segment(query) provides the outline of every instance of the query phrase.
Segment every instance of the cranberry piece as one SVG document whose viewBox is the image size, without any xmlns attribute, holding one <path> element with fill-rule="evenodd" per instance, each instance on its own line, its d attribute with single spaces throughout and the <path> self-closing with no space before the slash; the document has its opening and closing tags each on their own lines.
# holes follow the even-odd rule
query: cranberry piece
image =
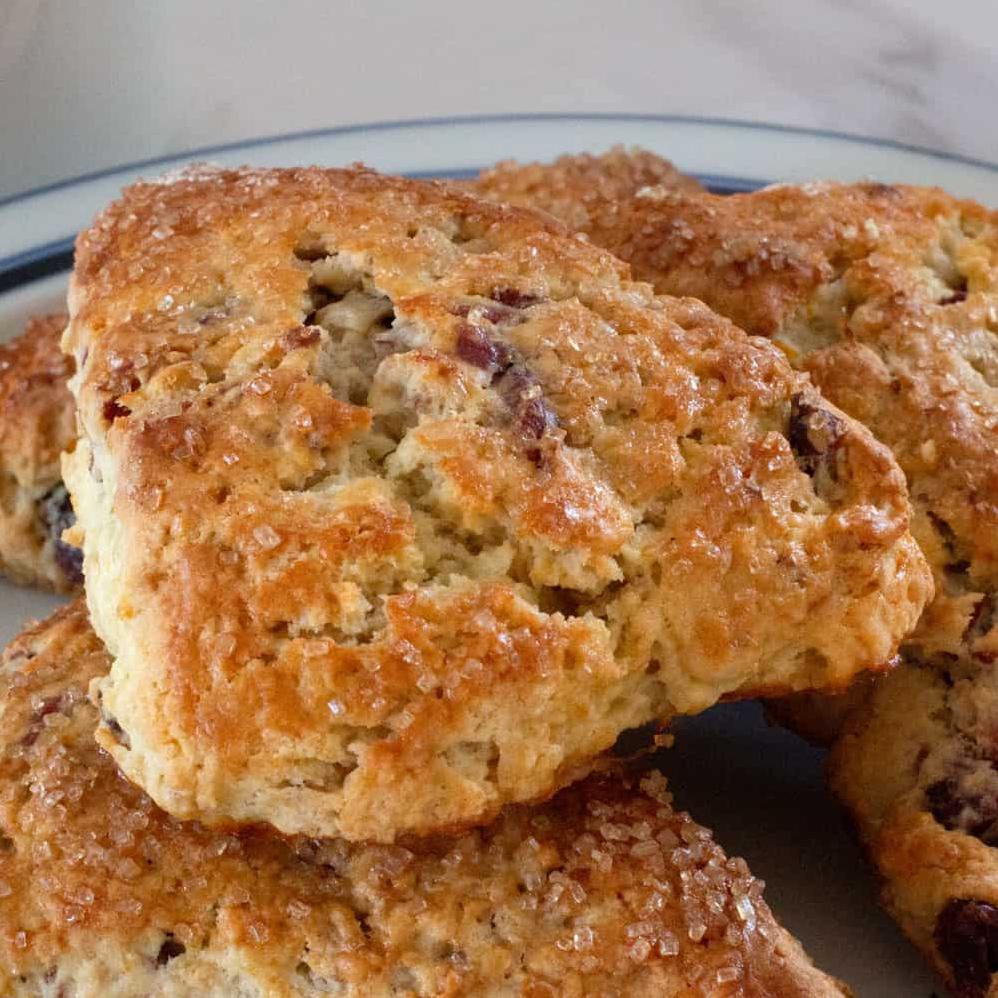
<svg viewBox="0 0 998 998">
<path fill-rule="evenodd" d="M 70 585 L 75 586 L 82 585 L 84 580 L 83 569 L 83 553 L 81 549 L 67 544 L 60 540 L 55 544 L 54 558 L 57 565 Z"/>
<path fill-rule="evenodd" d="M 65 543 L 62 539 L 63 531 L 74 525 L 76 519 L 67 490 L 63 484 L 59 483 L 50 490 L 39 502 L 39 516 L 47 532 L 54 542 L 54 559 L 68 582 L 74 586 L 83 583 L 83 555 L 80 549 Z"/>
<path fill-rule="evenodd" d="M 497 373 L 510 364 L 510 351 L 504 344 L 494 341 L 482 328 L 465 323 L 459 327 L 456 345 L 457 355 L 466 362 L 480 369 L 493 374 Z"/>
<path fill-rule="evenodd" d="M 542 397 L 538 396 L 526 401 L 520 410 L 518 424 L 519 431 L 525 438 L 539 440 L 548 429 L 552 429 L 556 424 L 556 419 L 553 412 Z"/>
<path fill-rule="evenodd" d="M 799 392 L 792 397 L 787 437 L 801 470 L 812 478 L 823 464 L 827 467 L 834 480 L 834 468 L 830 460 L 840 443 L 844 433 L 843 421 L 830 412 L 807 402 Z"/>
<path fill-rule="evenodd" d="M 929 811 L 939 824 L 952 831 L 958 827 L 959 819 L 965 808 L 965 801 L 958 795 L 955 782 L 950 779 L 936 781 L 925 789 L 925 797 Z"/>
<path fill-rule="evenodd" d="M 127 416 L 131 414 L 131 410 L 126 406 L 120 403 L 115 397 L 104 402 L 103 413 L 104 417 L 108 422 L 113 423 L 117 418 Z"/>
<path fill-rule="evenodd" d="M 166 938 L 163 942 L 157 954 L 156 961 L 157 966 L 163 966 L 173 959 L 186 953 L 186 947 L 174 937 L 172 933 L 167 933 Z"/>
<path fill-rule="evenodd" d="M 526 308 L 539 303 L 543 299 L 536 295 L 520 291 L 514 288 L 506 287 L 493 288 L 490 298 L 512 308 Z"/>
<path fill-rule="evenodd" d="M 538 380 L 523 363 L 517 360 L 514 349 L 490 336 L 486 331 L 475 325 L 464 323 L 458 329 L 456 352 L 462 360 L 492 375 L 491 382 L 510 411 L 513 424 L 518 434 L 530 444 L 527 449 L 527 457 L 538 466 L 542 463 L 542 451 L 532 444 L 558 425 L 556 416 L 542 394 Z"/>
<path fill-rule="evenodd" d="M 998 602 L 992 592 L 983 596 L 976 604 L 964 635 L 964 641 L 971 646 L 978 640 L 988 634 L 998 623 Z M 995 653 L 988 651 L 971 651 L 975 658 L 988 665 L 996 659 Z"/>
<path fill-rule="evenodd" d="M 958 290 L 939 301 L 939 304 L 945 306 L 961 303 L 967 299 L 968 294 L 966 290 Z"/>
<path fill-rule="evenodd" d="M 521 365 L 513 365 L 499 379 L 497 387 L 500 395 L 513 414 L 514 425 L 520 436 L 530 443 L 541 440 L 547 432 L 557 426 L 556 416 L 541 393 L 539 384 L 531 372 Z M 534 446 L 527 446 L 527 457 L 536 465 L 540 466 L 543 459 L 542 451 Z"/>
<path fill-rule="evenodd" d="M 961 998 L 984 998 L 991 980 L 991 976 L 998 968 L 998 908 L 986 902 L 967 899 L 952 899 L 943 909 L 937 918 L 934 934 L 936 946 L 952 970 L 956 994 Z"/>
<path fill-rule="evenodd" d="M 968 795 L 961 792 L 955 778 L 947 778 L 936 782 L 925 789 L 925 797 L 930 812 L 939 823 L 949 830 L 958 830 L 973 836 L 990 845 L 995 841 L 994 827 L 998 814 L 998 800 L 976 794 Z"/>
</svg>

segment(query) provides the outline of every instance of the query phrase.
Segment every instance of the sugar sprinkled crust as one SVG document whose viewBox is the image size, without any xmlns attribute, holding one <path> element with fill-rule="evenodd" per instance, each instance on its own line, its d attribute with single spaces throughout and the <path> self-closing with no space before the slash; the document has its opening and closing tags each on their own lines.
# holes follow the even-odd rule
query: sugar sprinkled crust
<svg viewBox="0 0 998 998">
<path fill-rule="evenodd" d="M 934 570 L 936 595 L 915 636 L 924 656 L 964 653 L 964 637 L 980 606 L 998 590 L 998 215 L 973 202 L 958 200 L 939 190 L 898 185 L 814 183 L 802 186 L 777 185 L 754 193 L 727 196 L 682 193 L 664 187 L 618 192 L 612 199 L 587 200 L 585 235 L 631 264 L 636 275 L 663 293 L 696 296 L 752 333 L 772 338 L 798 367 L 808 372 L 824 395 L 865 424 L 891 449 L 908 478 L 915 514 L 913 529 Z M 571 208 L 561 209 L 560 167 L 551 165 L 547 185 L 534 164 L 520 168 L 531 181 L 530 192 L 518 200 L 571 218 Z M 486 172 L 475 189 L 502 197 L 517 186 L 512 176 L 500 183 Z M 981 652 L 998 645 L 998 635 L 977 634 Z"/>
<path fill-rule="evenodd" d="M 672 808 L 659 774 L 589 778 L 536 810 L 511 807 L 491 827 L 452 839 L 423 839 L 384 846 L 280 837 L 259 829 L 233 834 L 171 819 L 121 776 L 93 739 L 98 713 L 87 697 L 88 683 L 105 673 L 110 662 L 88 623 L 82 600 L 21 636 L 4 654 L 0 720 L 0 993 L 14 997 L 66 994 L 84 998 L 151 996 L 458 996 L 774 996 L 841 996 L 840 988 L 813 967 L 797 943 L 775 922 L 743 860 L 727 858 L 706 830 Z"/>
<path fill-rule="evenodd" d="M 892 448 L 909 480 L 915 513 L 913 528 L 933 569 L 937 593 L 905 650 L 906 666 L 881 684 L 868 683 L 833 703 L 813 694 L 781 703 L 778 716 L 820 740 L 832 741 L 849 718 L 830 760 L 833 787 L 849 807 L 884 882 L 884 903 L 951 985 L 967 998 L 998 994 L 998 810 L 998 685 L 998 332 L 998 218 L 995 213 L 937 190 L 876 184 L 782 186 L 731 198 L 677 196 L 667 191 L 644 191 L 599 209 L 587 203 L 591 239 L 616 251 L 663 291 L 696 294 L 756 332 L 773 337 L 836 403 L 867 424 Z M 544 188 L 531 168 L 533 190 Z"/>
<path fill-rule="evenodd" d="M 928 573 L 910 535 L 904 482 L 884 447 L 818 395 L 769 344 L 749 338 L 698 302 L 656 298 L 608 255 L 535 213 L 492 205 L 444 187 L 353 171 L 203 171 L 194 179 L 133 187 L 79 238 L 65 347 L 83 361 L 76 383 L 82 439 L 65 471 L 85 534 L 87 593 L 93 620 L 116 662 L 96 691 L 107 719 L 97 736 L 127 774 L 172 814 L 206 820 L 268 821 L 282 830 L 385 840 L 408 829 L 428 832 L 489 820 L 506 801 L 539 799 L 581 775 L 622 730 L 678 711 L 700 711 L 723 696 L 846 684 L 857 670 L 887 663 L 928 596 Z"/>
<path fill-rule="evenodd" d="M 505 161 L 486 171 L 467 187 L 484 191 L 494 200 L 546 210 L 574 230 L 585 231 L 593 222 L 590 206 L 598 213 L 604 212 L 608 205 L 648 187 L 668 188 L 690 192 L 702 192 L 703 188 L 697 180 L 680 172 L 672 163 L 650 152 L 618 146 L 603 154 L 579 154 L 562 156 L 550 164 L 520 164 L 514 161 Z"/>
<path fill-rule="evenodd" d="M 77 589 L 81 581 L 81 556 L 78 550 L 60 541 L 62 530 L 73 522 L 72 511 L 61 478 L 60 455 L 75 439 L 74 403 L 66 385 L 73 368 L 72 360 L 61 354 L 58 343 L 68 318 L 62 313 L 31 318 L 21 335 L 0 345 L 0 571 L 15 581 L 65 593 Z"/>
</svg>

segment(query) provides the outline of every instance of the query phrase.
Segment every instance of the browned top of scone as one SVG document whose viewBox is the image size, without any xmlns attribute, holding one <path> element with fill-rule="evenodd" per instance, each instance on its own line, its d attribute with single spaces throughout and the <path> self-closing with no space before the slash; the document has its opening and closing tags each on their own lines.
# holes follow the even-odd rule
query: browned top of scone
<svg viewBox="0 0 998 998">
<path fill-rule="evenodd" d="M 695 178 L 682 173 L 668 160 L 644 150 L 617 146 L 607 152 L 596 155 L 584 153 L 563 156 L 548 164 L 505 161 L 484 172 L 471 186 L 487 193 L 489 197 L 506 203 L 544 209 L 576 230 L 585 230 L 591 222 L 589 206 L 601 212 L 604 206 L 651 185 L 690 192 L 699 192 L 704 189 Z"/>
<path fill-rule="evenodd" d="M 13 476 L 21 487 L 32 489 L 42 483 L 46 489 L 59 480 L 59 456 L 73 435 L 73 400 L 65 384 L 73 372 L 73 360 L 60 352 L 59 342 L 67 321 L 66 314 L 50 314 L 29 319 L 22 334 L 0 345 L 0 467 L 6 475 Z"/>
<path fill-rule="evenodd" d="M 842 994 L 775 922 L 743 860 L 727 858 L 705 829 L 673 810 L 661 776 L 590 778 L 535 811 L 514 807 L 489 828 L 453 839 L 434 839 L 380 846 L 281 837 L 255 829 L 233 834 L 177 822 L 122 777 L 93 739 L 98 713 L 87 697 L 87 685 L 110 666 L 80 601 L 22 635 L 3 656 L 0 720 L 0 989 L 5 995 L 84 994 L 230 995 L 238 992 L 285 996 L 333 992 L 345 995 L 661 995 L 802 996 Z"/>
<path fill-rule="evenodd" d="M 657 298 L 614 258 L 537 213 L 487 203 L 446 187 L 353 170 L 213 171 L 133 187 L 79 238 L 67 346 L 84 360 L 77 388 L 83 438 L 68 478 L 86 538 L 87 583 L 96 626 L 117 660 L 100 693 L 127 739 L 100 736 L 121 766 L 174 814 L 270 820 L 285 829 L 386 837 L 403 827 L 430 829 L 482 820 L 507 800 L 538 798 L 571 778 L 623 728 L 673 711 L 702 709 L 722 695 L 846 683 L 858 669 L 883 664 L 915 620 L 929 591 L 926 572 L 909 533 L 904 480 L 887 452 L 863 428 L 826 403 L 771 344 L 747 336 L 696 301 Z"/>
<path fill-rule="evenodd" d="M 891 447 L 908 478 L 916 512 L 916 534 L 935 569 L 938 596 L 918 633 L 927 653 L 959 653 L 969 639 L 972 653 L 989 662 L 998 651 L 998 635 L 977 627 L 982 616 L 993 617 L 998 577 L 998 215 L 974 202 L 956 199 L 937 189 L 899 185 L 815 183 L 801 186 L 779 185 L 756 192 L 724 197 L 652 189 L 585 203 L 588 237 L 632 264 L 636 275 L 665 293 L 695 295 L 749 331 L 775 339 L 797 366 L 809 371 L 824 394 L 867 426 Z M 546 186 L 532 166 L 522 168 L 534 191 L 549 190 L 535 200 L 543 208 L 560 195 L 560 168 L 551 167 Z M 491 194 L 492 176 L 485 174 L 481 189 Z M 557 212 L 568 221 L 573 213 L 567 207 Z"/>
</svg>

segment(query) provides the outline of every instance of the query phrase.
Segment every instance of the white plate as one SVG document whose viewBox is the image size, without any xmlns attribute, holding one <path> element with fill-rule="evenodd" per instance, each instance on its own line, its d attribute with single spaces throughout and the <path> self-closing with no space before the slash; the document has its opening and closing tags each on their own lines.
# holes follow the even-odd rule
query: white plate
<svg viewBox="0 0 998 998">
<path fill-rule="evenodd" d="M 0 339 L 13 335 L 31 312 L 61 306 L 72 236 L 127 182 L 201 158 L 229 165 L 343 164 L 360 160 L 386 171 L 423 175 L 463 175 L 502 158 L 545 159 L 566 151 L 601 150 L 617 143 L 639 144 L 664 154 L 719 189 L 747 189 L 774 181 L 865 178 L 935 184 L 993 205 L 998 204 L 998 166 L 904 146 L 827 133 L 750 123 L 653 116 L 547 115 L 398 123 L 357 126 L 197 151 L 179 158 L 135 164 L 51 186 L 0 202 Z M 768 900 L 787 926 L 800 937 L 821 967 L 849 982 L 860 996 L 907 998 L 931 995 L 934 981 L 875 902 L 875 892 L 842 819 L 822 788 L 821 755 L 783 731 L 766 728 L 757 704 L 725 705 L 682 724 L 677 747 L 664 762 L 679 803 L 715 829 L 726 848 L 747 858 L 755 873 L 768 881 Z M 43 616 L 59 601 L 0 583 L 0 642 L 13 637 L 27 616 Z"/>
</svg>

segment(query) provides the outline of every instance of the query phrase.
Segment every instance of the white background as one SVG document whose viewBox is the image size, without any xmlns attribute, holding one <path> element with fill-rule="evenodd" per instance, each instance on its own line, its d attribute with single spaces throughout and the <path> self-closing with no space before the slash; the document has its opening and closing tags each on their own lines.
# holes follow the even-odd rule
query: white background
<svg viewBox="0 0 998 998">
<path fill-rule="evenodd" d="M 338 0 L 220 0 L 0 0 L 0 196 L 110 165 L 249 137 L 363 121 L 490 112 L 539 111 L 675 112 L 745 118 L 846 130 L 998 161 L 994 108 L 998 91 L 998 64 L 993 55 L 998 28 L 996 0 L 802 0 L 651 0 L 563 3 L 513 0 L 484 4 L 469 0 L 345 3 Z"/>
</svg>

